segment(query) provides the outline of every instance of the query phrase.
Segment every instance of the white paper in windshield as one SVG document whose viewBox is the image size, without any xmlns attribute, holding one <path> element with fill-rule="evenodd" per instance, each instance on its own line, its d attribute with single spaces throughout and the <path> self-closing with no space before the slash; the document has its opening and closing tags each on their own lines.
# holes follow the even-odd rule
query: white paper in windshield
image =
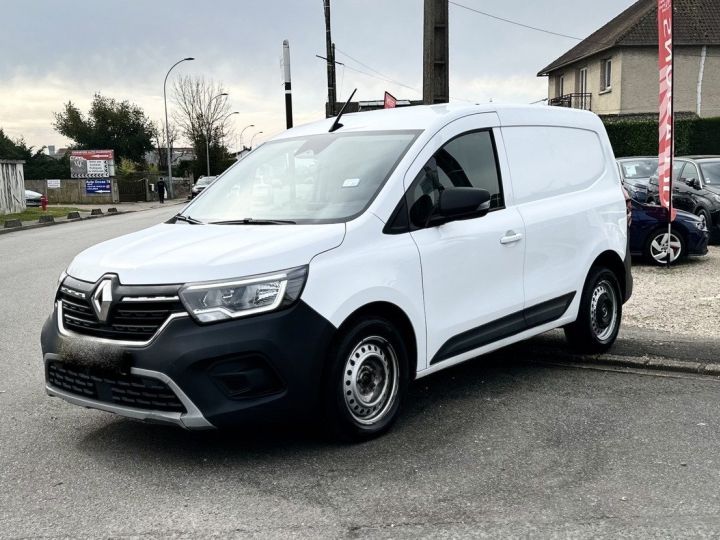
<svg viewBox="0 0 720 540">
<path fill-rule="evenodd" d="M 342 185 L 343 188 L 353 187 L 357 187 L 360 183 L 360 179 L 358 178 L 349 178 L 344 181 Z"/>
</svg>

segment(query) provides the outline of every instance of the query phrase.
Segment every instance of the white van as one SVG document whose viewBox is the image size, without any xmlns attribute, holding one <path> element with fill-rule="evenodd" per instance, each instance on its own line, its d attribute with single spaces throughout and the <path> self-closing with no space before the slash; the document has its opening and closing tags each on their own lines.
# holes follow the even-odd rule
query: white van
<svg viewBox="0 0 720 540">
<path fill-rule="evenodd" d="M 96 245 L 77 256 L 59 283 L 55 309 L 41 333 L 48 393 L 76 404 L 141 419 L 200 429 L 292 417 L 321 418 L 341 436 L 352 439 L 370 438 L 388 429 L 397 416 L 410 381 L 560 326 L 573 345 L 597 353 L 612 346 L 620 327 L 622 308 L 632 289 L 627 242 L 626 209 L 612 150 L 602 123 L 593 113 L 560 108 L 489 105 L 466 107 L 439 105 L 358 113 L 294 128 L 267 142 L 233 166 L 168 222 Z"/>
</svg>

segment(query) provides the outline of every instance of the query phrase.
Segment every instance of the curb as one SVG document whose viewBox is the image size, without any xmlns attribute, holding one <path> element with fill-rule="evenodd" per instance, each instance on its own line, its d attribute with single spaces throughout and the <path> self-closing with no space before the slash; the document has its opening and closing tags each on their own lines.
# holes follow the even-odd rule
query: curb
<svg viewBox="0 0 720 540">
<path fill-rule="evenodd" d="M 91 211 L 91 215 L 59 221 L 32 223 L 28 225 L 23 225 L 18 227 L 6 228 L 0 228 L 0 235 L 26 230 L 28 230 L 69 223 L 76 223 L 88 220 L 139 212 L 152 210 L 160 207 L 152 207 L 133 210 L 128 210 L 108 209 L 107 213 L 94 213 L 95 209 Z M 167 206 L 174 206 L 188 203 L 183 199 L 182 201 L 167 204 Z"/>
<path fill-rule="evenodd" d="M 628 356 L 609 354 L 585 356 L 558 350 L 551 354 L 546 351 L 540 352 L 536 358 L 541 361 L 550 361 L 562 364 L 580 364 L 631 368 L 655 371 L 666 371 L 715 376 L 720 376 L 720 363 L 709 362 L 685 361 L 656 356 Z"/>
</svg>

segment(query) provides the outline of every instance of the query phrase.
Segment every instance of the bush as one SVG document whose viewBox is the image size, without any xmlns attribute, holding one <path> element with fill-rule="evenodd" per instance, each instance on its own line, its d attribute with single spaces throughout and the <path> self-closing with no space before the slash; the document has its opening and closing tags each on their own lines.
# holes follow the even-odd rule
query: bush
<svg viewBox="0 0 720 540">
<path fill-rule="evenodd" d="M 624 120 L 606 119 L 605 124 L 616 158 L 643 155 L 658 155 L 658 121 L 645 119 L 637 120 Z M 705 154 L 720 154 L 720 118 L 685 118 L 676 120 L 675 127 L 675 152 L 676 156 Z"/>
</svg>

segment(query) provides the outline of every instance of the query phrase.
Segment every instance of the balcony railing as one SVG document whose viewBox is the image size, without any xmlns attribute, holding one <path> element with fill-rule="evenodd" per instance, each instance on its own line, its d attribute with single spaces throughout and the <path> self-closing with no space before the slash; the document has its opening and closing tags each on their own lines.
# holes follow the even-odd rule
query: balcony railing
<svg viewBox="0 0 720 540">
<path fill-rule="evenodd" d="M 571 94 L 566 94 L 555 98 L 551 98 L 548 102 L 550 106 L 555 106 L 571 108 L 587 110 L 591 110 L 591 101 L 592 93 L 573 93 Z"/>
</svg>

